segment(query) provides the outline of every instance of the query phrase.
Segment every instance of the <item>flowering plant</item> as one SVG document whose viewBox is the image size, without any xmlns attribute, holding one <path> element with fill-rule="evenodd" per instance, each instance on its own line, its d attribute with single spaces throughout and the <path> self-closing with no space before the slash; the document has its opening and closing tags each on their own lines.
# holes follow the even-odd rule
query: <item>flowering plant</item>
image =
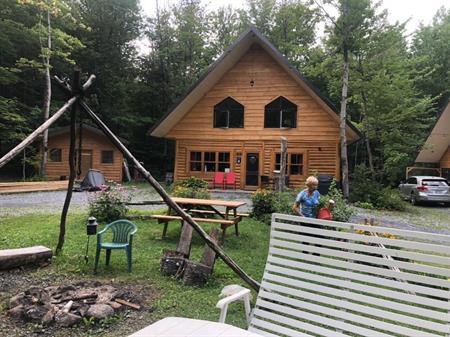
<svg viewBox="0 0 450 337">
<path fill-rule="evenodd" d="M 106 186 L 89 197 L 89 215 L 96 217 L 99 221 L 110 222 L 124 217 L 128 211 L 128 207 L 125 203 L 131 200 L 131 195 L 126 192 L 123 186 L 119 184 L 115 184 L 110 186 Z"/>
</svg>

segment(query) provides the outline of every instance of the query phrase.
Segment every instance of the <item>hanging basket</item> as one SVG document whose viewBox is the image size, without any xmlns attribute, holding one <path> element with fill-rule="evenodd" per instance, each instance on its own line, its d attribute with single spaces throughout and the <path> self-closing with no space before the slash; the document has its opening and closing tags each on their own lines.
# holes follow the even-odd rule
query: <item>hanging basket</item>
<svg viewBox="0 0 450 337">
<path fill-rule="evenodd" d="M 163 256 L 160 262 L 160 270 L 163 275 L 169 276 L 173 276 L 178 277 L 182 272 L 185 264 L 185 260 L 184 255 L 180 253 L 175 251 L 167 250 L 163 250 Z"/>
</svg>

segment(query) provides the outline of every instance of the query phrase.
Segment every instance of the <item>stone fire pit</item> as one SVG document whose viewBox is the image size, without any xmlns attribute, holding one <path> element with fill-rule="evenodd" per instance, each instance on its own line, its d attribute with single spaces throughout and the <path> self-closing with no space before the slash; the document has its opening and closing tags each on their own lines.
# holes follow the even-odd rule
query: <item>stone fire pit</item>
<svg viewBox="0 0 450 337">
<path fill-rule="evenodd" d="M 139 310 L 141 306 L 135 294 L 131 294 L 124 290 L 119 289 L 111 285 L 103 285 L 98 282 L 91 284 L 84 282 L 80 282 L 75 284 L 60 286 L 52 286 L 44 288 L 37 287 L 33 287 L 10 298 L 9 309 L 8 313 L 12 318 L 29 322 L 35 322 L 44 325 L 56 324 L 60 326 L 67 327 L 80 323 L 84 317 L 101 320 L 111 316 L 125 307 Z"/>
</svg>

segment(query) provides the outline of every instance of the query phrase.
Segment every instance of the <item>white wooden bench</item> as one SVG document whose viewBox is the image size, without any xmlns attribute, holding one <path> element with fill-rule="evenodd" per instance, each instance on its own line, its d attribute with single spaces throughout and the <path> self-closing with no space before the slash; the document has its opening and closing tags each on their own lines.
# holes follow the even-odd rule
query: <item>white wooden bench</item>
<svg viewBox="0 0 450 337">
<path fill-rule="evenodd" d="M 350 336 L 389 337 L 398 336 L 425 337 L 450 336 L 450 236 L 389 228 L 319 220 L 279 214 L 273 214 L 268 258 L 255 308 L 249 317 L 249 331 L 264 336 L 330 336 L 337 337 Z M 249 308 L 249 290 L 244 290 L 237 294 L 218 302 L 218 306 L 222 311 L 220 320 L 224 323 L 228 304 L 239 298 L 243 300 Z M 198 336 L 218 336 L 204 327 L 196 331 Z M 179 329 L 189 325 L 189 320 L 184 319 Z M 152 336 L 159 336 L 163 334 L 151 334 L 152 325 L 145 330 Z"/>
</svg>

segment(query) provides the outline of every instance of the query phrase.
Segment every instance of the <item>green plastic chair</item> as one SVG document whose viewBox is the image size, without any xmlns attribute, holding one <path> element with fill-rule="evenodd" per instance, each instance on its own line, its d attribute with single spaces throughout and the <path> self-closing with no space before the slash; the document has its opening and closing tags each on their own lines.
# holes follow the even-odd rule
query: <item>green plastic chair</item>
<svg viewBox="0 0 450 337">
<path fill-rule="evenodd" d="M 127 220 L 118 220 L 109 224 L 101 231 L 97 235 L 97 245 L 95 261 L 95 267 L 94 271 L 96 274 L 100 255 L 101 248 L 106 249 L 106 264 L 108 267 L 110 260 L 111 250 L 116 249 L 126 249 L 127 258 L 128 272 L 131 272 L 132 260 L 132 247 L 133 237 L 137 230 L 137 226 L 133 223 Z M 103 242 L 103 237 L 108 230 L 111 230 L 113 234 L 112 242 Z"/>
</svg>

